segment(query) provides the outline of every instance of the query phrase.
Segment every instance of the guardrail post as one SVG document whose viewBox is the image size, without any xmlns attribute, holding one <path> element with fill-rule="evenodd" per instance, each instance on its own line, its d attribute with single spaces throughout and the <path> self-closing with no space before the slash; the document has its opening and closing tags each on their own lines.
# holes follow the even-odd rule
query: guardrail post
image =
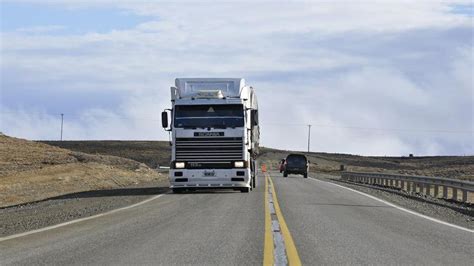
<svg viewBox="0 0 474 266">
<path fill-rule="evenodd" d="M 457 193 L 457 189 L 456 188 L 452 188 L 453 193 L 452 198 L 453 200 L 458 201 Z"/>
<path fill-rule="evenodd" d="M 390 187 L 393 187 L 393 179 L 390 179 Z"/>
<path fill-rule="evenodd" d="M 467 190 L 462 190 L 462 200 L 463 202 L 467 202 L 467 198 L 468 194 Z"/>
<path fill-rule="evenodd" d="M 407 181 L 407 187 L 406 191 L 409 192 L 411 191 L 411 182 Z"/>
<path fill-rule="evenodd" d="M 448 189 L 446 185 L 443 185 L 443 197 L 444 199 L 448 199 Z"/>
<path fill-rule="evenodd" d="M 413 182 L 412 191 L 412 192 L 416 193 L 417 192 L 417 188 L 418 184 L 415 182 Z"/>
<path fill-rule="evenodd" d="M 404 180 L 400 180 L 400 184 L 401 182 L 400 186 L 403 191 L 405 188 L 404 184 Z"/>
<path fill-rule="evenodd" d="M 434 187 L 434 197 L 437 198 L 438 198 L 439 191 L 439 187 L 440 186 L 436 185 Z"/>
<path fill-rule="evenodd" d="M 431 196 L 431 188 L 430 184 L 426 183 L 424 184 L 425 188 L 425 193 L 426 195 Z"/>
</svg>

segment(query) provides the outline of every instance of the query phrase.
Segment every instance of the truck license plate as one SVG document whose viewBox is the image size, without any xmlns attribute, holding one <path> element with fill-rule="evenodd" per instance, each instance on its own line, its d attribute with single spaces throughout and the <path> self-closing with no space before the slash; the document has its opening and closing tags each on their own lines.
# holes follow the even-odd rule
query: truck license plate
<svg viewBox="0 0 474 266">
<path fill-rule="evenodd" d="M 205 171 L 204 174 L 205 177 L 215 176 L 215 172 L 213 171 Z"/>
</svg>

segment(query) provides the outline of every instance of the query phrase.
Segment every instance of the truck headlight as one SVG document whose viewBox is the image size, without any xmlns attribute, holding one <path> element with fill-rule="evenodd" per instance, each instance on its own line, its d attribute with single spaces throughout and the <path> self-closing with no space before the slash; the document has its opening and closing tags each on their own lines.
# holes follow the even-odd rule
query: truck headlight
<svg viewBox="0 0 474 266">
<path fill-rule="evenodd" d="M 185 163 L 183 162 L 175 162 L 175 168 L 178 169 L 184 169 L 185 167 Z"/>
<path fill-rule="evenodd" d="M 238 161 L 234 162 L 234 167 L 237 168 L 244 168 L 245 166 L 245 162 L 243 161 Z"/>
</svg>

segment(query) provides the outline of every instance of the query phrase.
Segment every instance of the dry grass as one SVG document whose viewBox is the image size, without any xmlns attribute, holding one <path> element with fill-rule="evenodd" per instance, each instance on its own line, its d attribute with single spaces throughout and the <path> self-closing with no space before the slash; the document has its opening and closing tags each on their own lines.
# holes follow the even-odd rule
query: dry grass
<svg viewBox="0 0 474 266">
<path fill-rule="evenodd" d="M 144 164 L 132 160 L 114 156 L 100 155 L 92 155 L 79 152 L 75 152 L 41 143 L 0 135 L 0 207 L 25 203 L 70 193 L 92 190 L 118 188 L 153 181 L 165 181 L 167 177 L 154 171 Z"/>
</svg>

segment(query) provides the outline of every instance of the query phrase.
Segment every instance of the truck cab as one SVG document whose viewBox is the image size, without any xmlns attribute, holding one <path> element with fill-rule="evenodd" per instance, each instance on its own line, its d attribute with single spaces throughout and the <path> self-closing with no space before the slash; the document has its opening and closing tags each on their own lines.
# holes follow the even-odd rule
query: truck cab
<svg viewBox="0 0 474 266">
<path fill-rule="evenodd" d="M 252 87 L 246 85 L 244 79 L 238 78 L 223 79 L 219 78 L 176 78 L 174 87 L 171 87 L 171 98 L 172 108 L 165 110 L 162 114 L 162 123 L 164 128 L 171 133 L 171 139 L 172 155 L 169 174 L 170 186 L 175 194 L 186 190 L 207 189 L 214 188 L 239 190 L 243 192 L 249 192 L 256 184 L 257 169 L 255 160 L 259 150 L 259 137 L 258 106 L 255 91 Z"/>
</svg>

